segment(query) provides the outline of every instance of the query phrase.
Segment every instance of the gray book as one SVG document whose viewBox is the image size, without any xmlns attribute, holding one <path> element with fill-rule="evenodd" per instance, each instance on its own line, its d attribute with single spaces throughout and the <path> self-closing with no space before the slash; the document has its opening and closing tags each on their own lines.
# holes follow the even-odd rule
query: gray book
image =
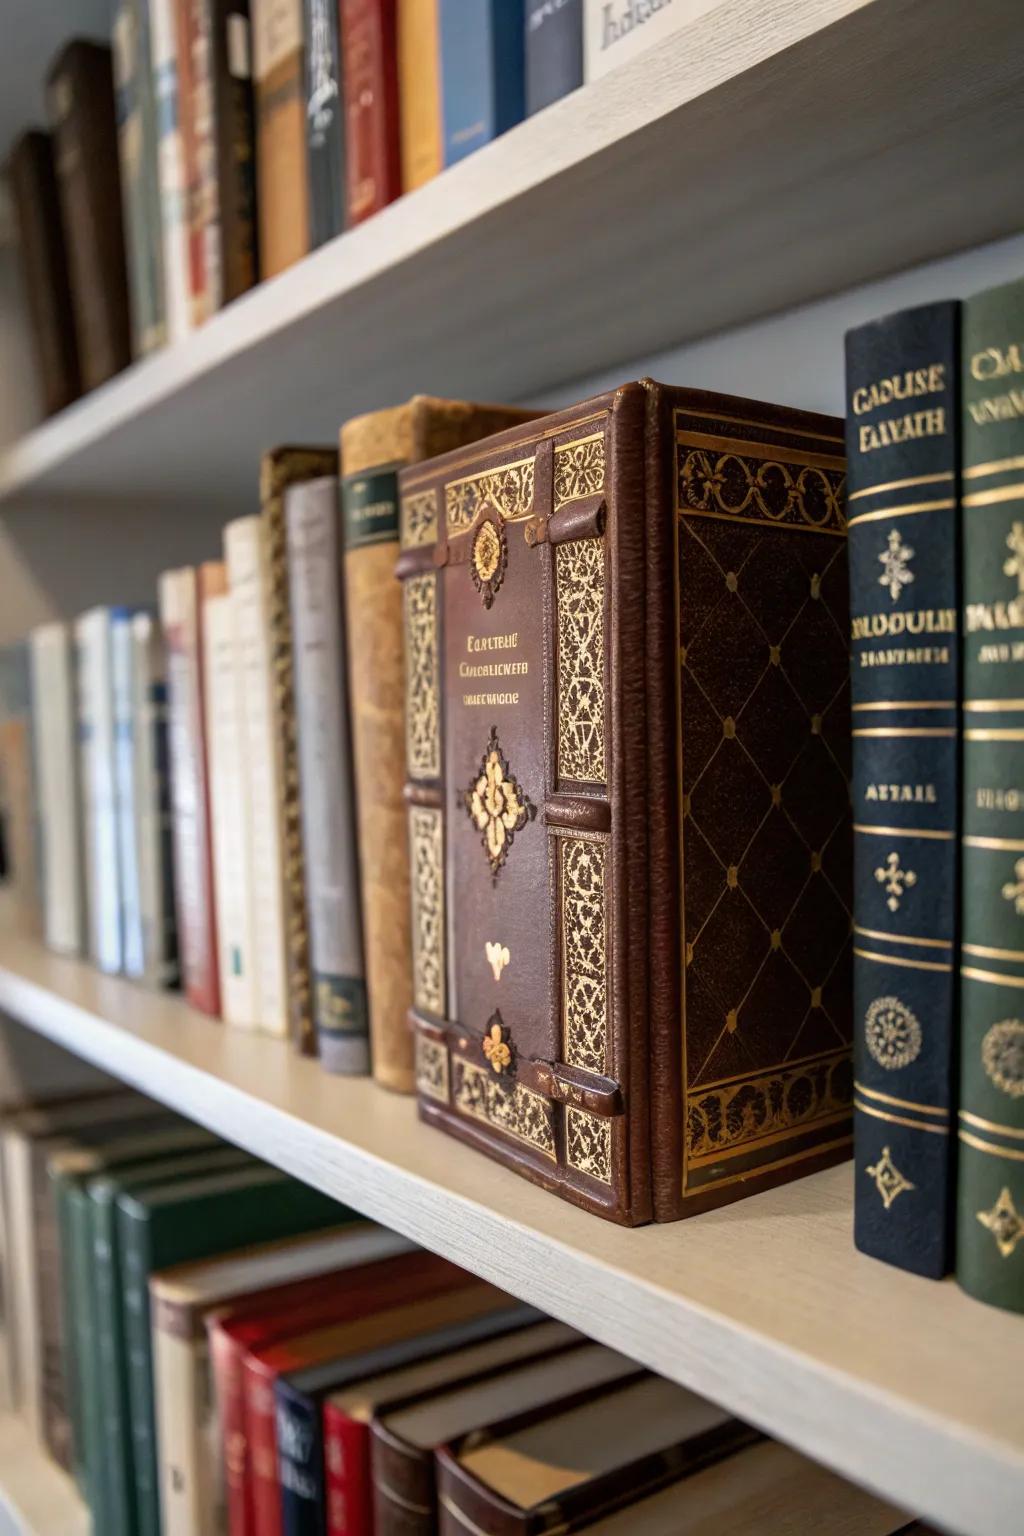
<svg viewBox="0 0 1024 1536">
<path fill-rule="evenodd" d="M 285 498 L 292 625 L 300 791 L 314 1008 L 321 1060 L 329 1072 L 365 1074 L 370 1070 L 368 1015 L 361 922 L 350 725 L 346 675 L 344 597 L 340 541 L 338 483 L 332 476 L 292 485 Z"/>
</svg>

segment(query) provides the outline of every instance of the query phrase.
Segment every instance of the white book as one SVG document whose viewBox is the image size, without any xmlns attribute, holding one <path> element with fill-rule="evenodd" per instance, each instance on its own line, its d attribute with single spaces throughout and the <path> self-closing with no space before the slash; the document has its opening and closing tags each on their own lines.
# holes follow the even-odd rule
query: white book
<svg viewBox="0 0 1024 1536">
<path fill-rule="evenodd" d="M 110 633 L 112 689 L 113 693 L 115 786 L 122 915 L 122 967 L 126 975 L 136 979 L 143 978 L 145 968 L 140 893 L 136 817 L 136 776 L 133 707 L 132 614 L 116 610 L 112 613 Z"/>
<path fill-rule="evenodd" d="M 144 980 L 153 987 L 172 987 L 178 979 L 173 881 L 173 858 L 167 733 L 166 658 L 161 627 L 152 613 L 140 612 L 133 616 L 131 627 L 132 667 L 132 702 L 135 796 L 134 805 Z"/>
<path fill-rule="evenodd" d="M 723 0 L 584 0 L 584 80 L 591 81 L 662 42 L 673 33 L 694 22 L 720 4 Z"/>
<path fill-rule="evenodd" d="M 74 671 L 74 654 L 68 625 L 53 622 L 33 630 L 30 640 L 31 687 L 37 793 L 41 832 L 41 850 L 45 940 L 51 948 L 66 954 L 80 954 L 84 943 L 86 926 L 82 872 L 82 857 L 77 764 L 77 705 Z"/>
<path fill-rule="evenodd" d="M 177 0 L 149 0 L 150 50 L 156 109 L 158 143 L 157 156 L 163 244 L 163 267 L 168 341 L 172 344 L 188 335 L 192 324 L 184 152 L 180 113 L 177 55 Z"/>
<path fill-rule="evenodd" d="M 121 887 L 115 761 L 115 735 L 111 631 L 112 609 L 97 607 L 75 621 L 78 695 L 78 723 L 85 879 L 88 915 L 88 954 L 103 972 L 118 973 L 123 963 Z"/>
<path fill-rule="evenodd" d="M 227 1023 L 251 1027 L 256 1025 L 257 1010 L 249 887 L 248 825 L 249 819 L 241 737 L 241 679 L 237 659 L 232 603 L 228 591 L 203 600 L 202 627 L 205 703 L 217 937 L 222 1015 Z"/>
<path fill-rule="evenodd" d="M 230 522 L 224 530 L 224 544 L 241 686 L 241 729 L 243 770 L 246 776 L 249 817 L 249 875 L 254 977 L 257 999 L 257 1022 L 266 1031 L 283 1037 L 288 1032 L 288 1013 L 283 859 L 279 805 L 279 779 L 272 704 L 273 673 L 269 625 L 269 578 L 261 517 L 253 515 Z"/>
</svg>

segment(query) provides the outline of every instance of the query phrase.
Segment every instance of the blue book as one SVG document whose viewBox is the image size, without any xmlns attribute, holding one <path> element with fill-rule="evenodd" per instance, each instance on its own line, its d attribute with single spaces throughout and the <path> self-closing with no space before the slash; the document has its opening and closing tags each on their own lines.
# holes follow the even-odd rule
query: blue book
<svg viewBox="0 0 1024 1536">
<path fill-rule="evenodd" d="M 525 104 L 524 0 L 440 0 L 440 63 L 442 87 L 444 158 L 446 166 L 455 163 L 523 120 Z"/>
<path fill-rule="evenodd" d="M 533 115 L 583 84 L 582 0 L 526 0 L 525 31 L 525 82 L 526 115 Z"/>
</svg>

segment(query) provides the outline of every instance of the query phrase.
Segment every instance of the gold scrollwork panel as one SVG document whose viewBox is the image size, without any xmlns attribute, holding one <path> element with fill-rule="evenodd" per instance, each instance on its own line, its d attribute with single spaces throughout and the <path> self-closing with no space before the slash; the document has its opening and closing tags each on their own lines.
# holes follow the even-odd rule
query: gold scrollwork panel
<svg viewBox="0 0 1024 1536">
<path fill-rule="evenodd" d="M 605 551 L 603 539 L 585 539 L 558 545 L 555 550 L 555 572 L 558 649 L 557 678 L 557 766 L 559 780 L 598 785 L 605 785 Z"/>
<path fill-rule="evenodd" d="M 407 770 L 411 778 L 422 779 L 436 778 L 440 771 L 439 669 L 437 642 L 437 575 L 431 571 L 408 577 L 403 584 L 406 679 L 406 746 Z"/>
<path fill-rule="evenodd" d="M 563 1060 L 569 1065 L 598 1073 L 607 1071 L 607 917 L 606 900 L 608 843 L 594 838 L 558 836 L 555 840 L 560 866 L 561 910 Z"/>
<path fill-rule="evenodd" d="M 412 806 L 409 810 L 409 829 L 413 966 L 413 995 L 416 1009 L 440 1017 L 444 1017 L 446 1005 L 445 969 L 445 918 L 443 852 L 443 814 L 440 809 Z"/>
</svg>

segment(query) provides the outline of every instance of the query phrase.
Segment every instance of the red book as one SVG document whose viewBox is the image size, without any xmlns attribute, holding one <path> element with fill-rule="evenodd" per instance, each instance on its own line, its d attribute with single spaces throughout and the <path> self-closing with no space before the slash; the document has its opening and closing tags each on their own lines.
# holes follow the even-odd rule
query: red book
<svg viewBox="0 0 1024 1536">
<path fill-rule="evenodd" d="M 346 163 L 347 222 L 352 225 L 376 213 L 402 192 L 397 52 L 396 0 L 340 0 L 345 103 L 347 116 Z"/>
</svg>

